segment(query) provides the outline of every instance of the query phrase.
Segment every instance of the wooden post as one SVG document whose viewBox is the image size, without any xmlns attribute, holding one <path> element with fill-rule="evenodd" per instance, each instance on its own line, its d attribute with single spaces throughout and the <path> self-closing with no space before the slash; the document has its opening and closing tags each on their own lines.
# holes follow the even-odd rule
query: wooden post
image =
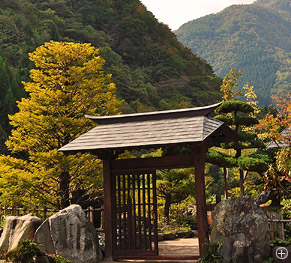
<svg viewBox="0 0 291 263">
<path fill-rule="evenodd" d="M 224 190 L 225 194 L 224 194 L 225 196 L 225 200 L 229 199 L 228 198 L 228 182 L 229 172 L 229 168 L 224 167 L 223 169 L 224 171 Z"/>
<path fill-rule="evenodd" d="M 27 208 L 24 206 L 23 209 L 23 215 L 27 214 L 26 213 Z"/>
<path fill-rule="evenodd" d="M 216 195 L 216 205 L 221 202 L 221 195 Z M 213 209 L 214 209 L 214 208 L 213 207 Z M 213 211 L 213 210 L 212 209 L 212 211 Z"/>
<path fill-rule="evenodd" d="M 104 229 L 104 205 L 102 205 L 101 208 L 101 220 L 100 229 Z"/>
<path fill-rule="evenodd" d="M 43 211 L 43 220 L 44 222 L 47 218 L 47 208 L 48 207 L 44 206 Z"/>
<path fill-rule="evenodd" d="M 206 240 L 208 235 L 207 209 L 206 206 L 205 183 L 204 175 L 205 165 L 205 157 L 206 151 L 205 147 L 204 147 L 200 145 L 196 148 L 195 155 L 195 185 L 196 195 L 197 217 L 198 234 L 199 244 L 199 251 L 200 257 L 203 257 L 203 244 Z"/>
<path fill-rule="evenodd" d="M 110 163 L 111 165 L 111 160 L 109 159 L 103 159 L 103 163 L 104 191 L 104 219 L 105 241 L 105 257 L 106 261 L 111 260 L 112 260 L 113 254 L 113 213 L 112 198 L 114 194 L 113 190 L 113 182 L 111 174 Z"/>
<path fill-rule="evenodd" d="M 38 217 L 38 205 L 35 209 L 34 207 L 34 211 L 33 215 Z"/>
<path fill-rule="evenodd" d="M 89 206 L 88 209 L 88 215 L 89 221 L 93 223 L 94 225 L 94 210 L 93 206 Z"/>
</svg>

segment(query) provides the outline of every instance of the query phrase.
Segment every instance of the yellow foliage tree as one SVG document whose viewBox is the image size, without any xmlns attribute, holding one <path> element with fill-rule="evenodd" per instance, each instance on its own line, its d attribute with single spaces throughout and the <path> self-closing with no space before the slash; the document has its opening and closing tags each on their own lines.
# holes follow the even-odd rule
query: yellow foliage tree
<svg viewBox="0 0 291 263">
<path fill-rule="evenodd" d="M 102 69 L 105 62 L 98 54 L 98 50 L 89 44 L 82 44 L 67 42 L 52 42 L 37 48 L 34 52 L 29 54 L 29 59 L 35 63 L 36 69 L 31 70 L 30 74 L 31 82 L 24 82 L 24 87 L 29 96 L 18 102 L 19 112 L 9 118 L 13 127 L 12 134 L 6 143 L 13 156 L 0 156 L 0 190 L 2 194 L 0 198 L 1 203 L 10 204 L 27 205 L 32 203 L 46 205 L 53 207 L 62 208 L 67 206 L 72 202 L 79 202 L 81 189 L 88 196 L 95 191 L 100 184 L 100 168 L 94 156 L 87 154 L 79 154 L 75 156 L 67 156 L 56 150 L 82 134 L 92 127 L 93 123 L 84 117 L 85 114 L 96 115 L 106 115 L 117 114 L 121 103 L 116 97 L 116 87 L 111 81 L 111 75 L 105 75 Z"/>
<path fill-rule="evenodd" d="M 272 189 L 277 189 L 280 195 L 290 199 L 291 197 L 291 147 L 290 149 L 291 141 L 291 93 L 281 93 L 280 95 L 271 97 L 276 101 L 276 114 L 271 112 L 266 114 L 265 118 L 260 120 L 259 125 L 258 123 L 257 128 L 263 131 L 264 137 L 268 136 L 267 137 L 272 140 L 275 145 L 277 145 L 277 151 L 275 157 L 275 162 L 269 169 L 265 175 L 265 179 L 267 186 Z"/>
</svg>

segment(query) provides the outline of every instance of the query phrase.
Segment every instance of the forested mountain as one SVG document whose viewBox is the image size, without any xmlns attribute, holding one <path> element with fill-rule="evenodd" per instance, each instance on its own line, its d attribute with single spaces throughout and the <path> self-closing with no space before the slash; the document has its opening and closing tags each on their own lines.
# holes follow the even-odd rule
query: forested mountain
<svg viewBox="0 0 291 263">
<path fill-rule="evenodd" d="M 212 14 L 189 22 L 181 26 L 176 32 L 179 40 L 193 51 L 208 61 L 213 66 L 215 73 L 222 78 L 233 66 L 236 70 L 241 69 L 244 74 L 239 81 L 244 84 L 248 83 L 255 86 L 261 106 L 271 103 L 271 94 L 275 94 L 280 90 L 291 91 L 291 0 L 259 0 L 249 5 L 233 5 L 216 14 Z"/>
<path fill-rule="evenodd" d="M 220 79 L 215 77 L 211 66 L 204 60 L 193 54 L 189 48 L 185 48 L 167 26 L 158 22 L 139 0 L 0 0 L 0 103 L 1 107 L 0 118 L 3 136 L 9 129 L 7 115 L 17 110 L 15 102 L 25 95 L 21 81 L 28 79 L 29 71 L 32 66 L 28 59 L 27 53 L 33 51 L 39 46 L 50 40 L 61 41 L 89 42 L 100 49 L 100 54 L 106 61 L 106 72 L 113 74 L 113 80 L 117 86 L 119 97 L 125 100 L 124 112 L 137 111 L 142 111 L 204 105 L 220 101 L 219 87 Z"/>
</svg>

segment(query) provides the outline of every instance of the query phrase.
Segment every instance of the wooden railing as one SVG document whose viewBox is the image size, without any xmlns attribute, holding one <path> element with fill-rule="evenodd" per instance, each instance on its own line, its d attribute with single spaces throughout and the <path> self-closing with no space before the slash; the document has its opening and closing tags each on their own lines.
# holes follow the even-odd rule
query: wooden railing
<svg viewBox="0 0 291 263">
<path fill-rule="evenodd" d="M 286 223 L 291 222 L 291 219 L 283 219 L 283 216 L 271 211 L 267 212 L 267 213 L 269 224 L 269 228 L 271 236 L 271 239 L 275 237 L 277 237 L 283 240 L 285 240 L 284 227 L 284 223 Z"/>
<path fill-rule="evenodd" d="M 12 215 L 17 216 L 23 216 L 23 215 L 31 213 L 31 214 L 40 218 L 44 221 L 45 220 L 49 217 L 55 213 L 59 211 L 60 210 L 54 209 L 47 209 L 46 207 L 40 208 L 36 208 L 32 209 L 20 207 L 4 207 L 0 205 L 0 218 L 3 216 L 8 216 Z M 102 231 L 104 224 L 104 218 L 103 214 L 104 209 L 103 206 L 99 208 L 94 208 L 93 206 L 89 206 L 87 209 L 83 209 L 87 216 L 87 217 L 90 221 L 90 222 L 94 223 L 96 228 L 97 227 L 100 231 Z M 99 224 L 96 226 L 96 217 L 98 217 Z M 98 213 L 100 215 L 95 215 Z"/>
<path fill-rule="evenodd" d="M 269 224 L 269 228 L 271 239 L 277 237 L 283 240 L 285 240 L 285 234 L 284 232 L 285 224 L 291 222 L 291 219 L 284 219 L 283 216 L 276 213 L 272 211 L 268 211 L 267 214 Z M 208 224 L 210 224 L 211 226 L 212 220 L 211 215 L 211 211 L 213 211 L 216 205 L 217 204 L 207 204 L 207 208 Z"/>
</svg>

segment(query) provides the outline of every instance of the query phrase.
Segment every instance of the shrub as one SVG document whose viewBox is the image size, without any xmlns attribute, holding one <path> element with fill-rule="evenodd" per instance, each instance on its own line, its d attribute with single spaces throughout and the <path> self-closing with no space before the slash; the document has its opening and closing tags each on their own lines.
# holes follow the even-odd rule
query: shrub
<svg viewBox="0 0 291 263">
<path fill-rule="evenodd" d="M 283 216 L 285 218 L 291 218 L 291 199 L 283 199 L 281 203 L 282 207 L 283 206 L 280 210 L 280 212 Z"/>
<path fill-rule="evenodd" d="M 73 261 L 71 260 L 69 260 L 58 255 L 57 255 L 53 258 L 55 263 L 69 263 Z"/>
<path fill-rule="evenodd" d="M 203 244 L 203 249 L 204 253 L 203 258 L 199 259 L 198 262 L 201 263 L 223 263 L 224 261 L 224 260 L 222 256 L 218 254 L 218 249 L 220 245 L 220 243 L 218 242 L 211 242 L 209 241 Z"/>
<path fill-rule="evenodd" d="M 39 248 L 36 243 L 32 242 L 31 240 L 25 239 L 26 240 L 21 240 L 19 246 L 16 248 L 6 253 L 5 258 L 6 261 L 10 261 L 14 263 L 34 263 L 33 258 L 38 255 L 41 255 L 41 252 Z"/>
</svg>

